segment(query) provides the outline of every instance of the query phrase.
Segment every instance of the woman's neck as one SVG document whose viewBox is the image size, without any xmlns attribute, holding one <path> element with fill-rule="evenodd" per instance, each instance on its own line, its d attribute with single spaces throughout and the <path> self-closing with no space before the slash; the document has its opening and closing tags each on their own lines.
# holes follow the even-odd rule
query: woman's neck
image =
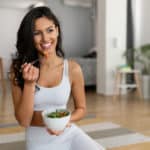
<svg viewBox="0 0 150 150">
<path fill-rule="evenodd" d="M 63 59 L 60 57 L 56 55 L 50 55 L 46 58 L 47 57 L 42 58 L 40 64 L 41 62 L 41 67 L 43 67 L 46 68 L 44 67 L 49 68 L 53 68 L 59 64 L 62 63 Z"/>
</svg>

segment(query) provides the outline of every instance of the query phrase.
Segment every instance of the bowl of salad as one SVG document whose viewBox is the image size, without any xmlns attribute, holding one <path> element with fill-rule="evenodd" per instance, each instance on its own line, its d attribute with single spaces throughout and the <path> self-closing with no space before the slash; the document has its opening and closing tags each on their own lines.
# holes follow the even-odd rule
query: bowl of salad
<svg viewBox="0 0 150 150">
<path fill-rule="evenodd" d="M 59 131 L 59 130 L 63 130 L 66 126 L 68 123 L 70 119 L 70 115 L 71 116 L 69 111 L 66 109 L 58 109 L 54 110 L 44 110 L 42 113 L 42 117 L 44 122 L 47 127 L 48 128 L 52 130 Z"/>
</svg>

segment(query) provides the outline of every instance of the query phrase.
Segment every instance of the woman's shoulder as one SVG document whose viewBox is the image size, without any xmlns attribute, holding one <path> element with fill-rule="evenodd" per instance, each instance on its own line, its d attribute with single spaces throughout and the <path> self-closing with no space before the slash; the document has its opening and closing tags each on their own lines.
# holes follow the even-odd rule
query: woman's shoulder
<svg viewBox="0 0 150 150">
<path fill-rule="evenodd" d="M 68 59 L 69 68 L 73 71 L 81 70 L 81 67 L 77 61 L 73 59 Z"/>
<path fill-rule="evenodd" d="M 81 66 L 77 63 L 78 62 L 73 59 L 68 59 L 69 71 L 69 72 L 72 78 L 73 77 L 77 77 L 82 74 L 82 71 Z"/>
</svg>

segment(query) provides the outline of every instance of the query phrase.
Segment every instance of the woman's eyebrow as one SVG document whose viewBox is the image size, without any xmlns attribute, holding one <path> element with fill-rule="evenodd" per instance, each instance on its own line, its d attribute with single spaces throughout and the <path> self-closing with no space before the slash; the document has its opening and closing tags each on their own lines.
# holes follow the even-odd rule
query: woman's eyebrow
<svg viewBox="0 0 150 150">
<path fill-rule="evenodd" d="M 46 30 L 50 28 L 51 28 L 51 29 L 55 27 L 55 25 L 51 25 L 45 28 Z M 34 31 L 40 31 L 40 29 L 36 29 L 35 27 Z"/>
<path fill-rule="evenodd" d="M 46 28 L 54 28 L 55 26 L 56 25 L 52 25 L 48 27 Z"/>
</svg>

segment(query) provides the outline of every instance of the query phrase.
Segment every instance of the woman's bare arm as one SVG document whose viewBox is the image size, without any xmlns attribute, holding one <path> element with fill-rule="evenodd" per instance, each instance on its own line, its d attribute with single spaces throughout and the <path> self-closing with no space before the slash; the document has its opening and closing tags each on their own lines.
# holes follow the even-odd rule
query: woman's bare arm
<svg viewBox="0 0 150 150">
<path fill-rule="evenodd" d="M 72 61 L 70 63 L 70 68 L 71 66 L 70 70 L 71 74 L 70 72 L 71 88 L 71 90 L 74 102 L 75 107 L 73 108 L 75 108 L 73 112 L 72 111 L 71 119 L 70 121 L 72 122 L 77 121 L 84 117 L 84 116 L 86 112 L 86 101 L 84 85 L 84 80 L 82 71 L 80 67 L 76 62 Z"/>
<path fill-rule="evenodd" d="M 29 126 L 30 123 L 32 118 L 33 112 L 33 103 L 34 95 L 33 95 L 35 88 L 34 90 L 34 85 L 30 85 L 26 84 L 25 83 L 23 91 L 21 91 L 20 87 L 16 86 L 17 85 L 12 84 L 12 91 L 13 101 L 15 112 L 15 116 L 20 125 L 24 126 L 25 127 Z"/>
<path fill-rule="evenodd" d="M 34 111 L 33 116 L 31 122 L 31 124 L 29 125 L 34 126 L 45 126 L 44 122 L 43 121 L 42 114 L 41 116 L 42 111 Z"/>
<path fill-rule="evenodd" d="M 15 113 L 15 116 L 17 120 L 22 126 L 27 127 L 30 125 L 32 118 L 34 110 L 33 108 L 34 106 L 34 98 L 35 86 L 35 82 L 37 79 L 39 73 L 37 68 L 34 67 L 30 64 L 26 64 L 23 68 L 23 78 L 25 79 L 24 86 L 23 90 L 21 90 L 21 88 L 13 83 L 13 82 L 11 83 L 12 91 L 13 101 Z"/>
</svg>

